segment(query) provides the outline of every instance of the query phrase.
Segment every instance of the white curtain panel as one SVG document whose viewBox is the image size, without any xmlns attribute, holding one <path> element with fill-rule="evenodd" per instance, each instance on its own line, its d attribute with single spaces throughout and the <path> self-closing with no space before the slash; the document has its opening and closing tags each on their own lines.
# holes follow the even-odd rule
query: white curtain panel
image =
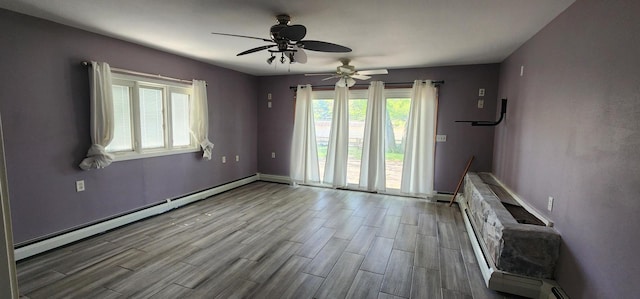
<svg viewBox="0 0 640 299">
<path fill-rule="evenodd" d="M 191 126 L 191 133 L 200 146 L 203 152 L 203 159 L 211 160 L 214 144 L 209 141 L 208 134 L 209 127 L 208 112 L 208 103 L 206 87 L 206 82 L 201 80 L 197 80 L 193 79 L 193 97 L 191 113 L 190 117 L 191 121 L 190 128 Z"/>
<path fill-rule="evenodd" d="M 108 63 L 92 61 L 89 72 L 90 86 L 90 127 L 92 144 L 88 151 L 87 155 L 80 164 L 79 167 L 84 170 L 104 168 L 111 164 L 114 158 L 112 154 L 106 152 L 105 148 L 113 140 L 114 128 L 114 108 L 113 101 L 111 71 Z"/>
<path fill-rule="evenodd" d="M 349 126 L 348 107 L 349 103 L 348 94 L 348 88 L 335 86 L 335 92 L 332 123 L 329 138 L 324 177 L 323 183 L 330 184 L 334 187 L 347 187 L 347 172 L 348 150 Z"/>
<path fill-rule="evenodd" d="M 405 147 L 401 187 L 401 192 L 421 196 L 429 196 L 433 194 L 434 176 L 435 131 L 437 112 L 437 88 L 432 85 L 431 81 L 424 81 L 416 80 L 414 82 L 411 94 L 411 103 L 410 110 L 406 127 Z"/>
<path fill-rule="evenodd" d="M 290 164 L 290 175 L 293 182 L 300 183 L 319 183 L 319 168 L 314 119 L 313 115 L 312 94 L 312 85 L 301 86 L 301 85 L 297 87 L 294 123 L 291 151 Z"/>
<path fill-rule="evenodd" d="M 374 81 L 370 83 L 368 91 L 368 101 L 365 121 L 364 136 L 360 174 L 360 187 L 370 191 L 385 191 L 385 130 L 386 102 L 384 94 L 384 83 L 380 81 Z"/>
</svg>

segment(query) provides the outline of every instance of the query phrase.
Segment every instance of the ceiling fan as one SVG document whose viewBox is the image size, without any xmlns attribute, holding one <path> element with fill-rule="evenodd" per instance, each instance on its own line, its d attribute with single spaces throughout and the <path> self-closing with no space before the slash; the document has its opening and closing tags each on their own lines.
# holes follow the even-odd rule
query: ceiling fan
<svg viewBox="0 0 640 299">
<path fill-rule="evenodd" d="M 350 65 L 350 59 L 341 59 L 342 66 L 338 66 L 335 73 L 321 74 L 305 74 L 305 76 L 328 75 L 331 76 L 323 79 L 323 81 L 338 78 L 340 79 L 336 82 L 336 86 L 341 87 L 352 87 L 356 83 L 355 79 L 362 80 L 367 80 L 371 78 L 370 74 L 371 75 L 377 75 L 388 74 L 388 71 L 385 69 L 365 70 L 361 71 L 356 71 L 354 66 Z"/>
<path fill-rule="evenodd" d="M 237 54 L 237 56 L 240 56 L 264 50 L 268 50 L 272 55 L 267 59 L 267 63 L 271 64 L 276 58 L 275 53 L 281 53 L 280 63 L 284 63 L 287 57 L 290 63 L 298 62 L 299 63 L 307 63 L 307 56 L 303 49 L 313 51 L 338 53 L 351 52 L 350 48 L 336 44 L 322 41 L 310 40 L 302 40 L 306 35 L 306 27 L 302 25 L 289 25 L 291 19 L 289 15 L 281 14 L 276 17 L 278 24 L 271 26 L 270 31 L 270 39 L 264 38 L 240 35 L 224 33 L 212 32 L 212 34 L 245 38 L 256 39 L 271 43 L 271 44 L 250 49 Z"/>
</svg>

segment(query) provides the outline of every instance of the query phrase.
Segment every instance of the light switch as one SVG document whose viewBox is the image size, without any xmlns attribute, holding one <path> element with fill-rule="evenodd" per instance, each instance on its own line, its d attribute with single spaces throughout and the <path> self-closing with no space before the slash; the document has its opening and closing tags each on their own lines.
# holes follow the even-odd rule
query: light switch
<svg viewBox="0 0 640 299">
<path fill-rule="evenodd" d="M 222 163 L 226 163 L 226 156 L 222 156 Z"/>
<path fill-rule="evenodd" d="M 484 101 L 483 99 L 479 99 L 477 105 L 477 106 L 479 109 L 483 109 L 484 107 Z"/>
<path fill-rule="evenodd" d="M 276 153 L 274 152 L 271 153 L 271 158 L 275 158 L 276 157 Z"/>
<path fill-rule="evenodd" d="M 272 102 L 268 102 L 268 108 L 272 108 Z"/>
</svg>

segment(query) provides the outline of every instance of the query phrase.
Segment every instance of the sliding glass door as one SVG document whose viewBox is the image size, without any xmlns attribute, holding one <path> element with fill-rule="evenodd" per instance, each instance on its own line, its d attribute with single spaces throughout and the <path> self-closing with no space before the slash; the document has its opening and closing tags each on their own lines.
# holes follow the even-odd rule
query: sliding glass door
<svg viewBox="0 0 640 299">
<path fill-rule="evenodd" d="M 316 139 L 318 155 L 319 170 L 321 181 L 324 175 L 329 137 L 333 115 L 333 106 L 334 102 L 333 98 L 333 94 L 323 93 L 316 93 L 314 94 L 313 107 L 314 121 L 316 133 Z"/>
<path fill-rule="evenodd" d="M 387 90 L 386 97 L 386 110 L 385 133 L 385 168 L 386 188 L 390 191 L 399 191 L 401 182 L 403 162 L 404 160 L 404 148 L 406 132 L 406 125 L 409 113 L 411 102 L 410 93 L 410 89 L 397 89 L 395 90 Z"/>
<path fill-rule="evenodd" d="M 350 93 L 349 106 L 349 133 L 347 171 L 347 182 L 350 187 L 355 188 L 359 185 L 360 173 L 362 158 L 362 153 L 367 105 L 366 91 L 364 94 L 360 90 Z"/>
<path fill-rule="evenodd" d="M 406 127 L 411 101 L 410 94 L 412 89 L 386 89 L 385 94 L 386 112 L 385 127 L 385 168 L 386 190 L 393 193 L 399 192 L 403 165 Z M 347 177 L 348 188 L 358 189 L 362 159 L 362 154 L 367 106 L 367 90 L 352 90 L 349 95 L 349 117 L 348 128 L 349 140 L 348 144 Z M 334 90 L 313 92 L 313 106 L 320 177 L 324 177 L 327 149 L 333 117 Z"/>
</svg>

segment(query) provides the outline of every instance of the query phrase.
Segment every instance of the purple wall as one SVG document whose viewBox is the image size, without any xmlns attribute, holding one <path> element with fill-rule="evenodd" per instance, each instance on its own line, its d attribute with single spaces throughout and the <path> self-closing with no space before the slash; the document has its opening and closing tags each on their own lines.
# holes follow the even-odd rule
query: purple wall
<svg viewBox="0 0 640 299">
<path fill-rule="evenodd" d="M 252 175 L 257 172 L 256 97 L 257 81 L 255 77 L 99 35 L 0 9 L 0 106 L 4 131 L 14 238 L 16 243 L 23 242 L 106 218 L 175 197 L 201 190 Z M 204 161 L 195 153 L 117 162 L 102 170 L 81 171 L 78 166 L 90 144 L 89 127 L 89 95 L 87 69 L 79 63 L 84 60 L 105 61 L 116 67 L 186 79 L 196 78 L 208 81 L 208 90 L 210 121 L 210 138 L 215 145 L 213 161 Z M 75 180 L 85 179 L 86 192 L 75 193 Z M 226 164 L 220 162 L 222 154 L 230 157 L 240 154 L 240 163 L 231 157 Z"/>
<path fill-rule="evenodd" d="M 620 1 L 579 0 L 570 7 L 501 64 L 499 96 L 510 98 L 508 122 L 498 127 L 495 134 L 494 170 L 498 177 L 534 206 L 552 219 L 564 240 L 556 276 L 559 282 L 572 298 L 637 298 L 640 291 L 639 233 L 640 189 L 640 55 L 640 2 L 633 0 Z M 546 208 L 549 195 L 555 198 L 553 212 L 548 212 Z M 524 76 L 520 77 L 520 65 L 524 65 Z"/>
<path fill-rule="evenodd" d="M 445 84 L 440 87 L 439 95 L 438 134 L 447 134 L 447 142 L 436 144 L 436 163 L 435 190 L 442 192 L 453 192 L 466 163 L 471 155 L 477 156 L 472 168 L 476 171 L 491 171 L 494 129 L 490 127 L 472 127 L 468 124 L 455 123 L 454 120 L 495 120 L 496 116 L 497 91 L 499 74 L 499 64 L 482 65 L 456 66 L 395 70 L 389 70 L 389 75 L 375 77 L 371 80 L 381 80 L 385 82 L 411 82 L 418 79 L 445 80 Z M 294 105 L 294 93 L 288 87 L 308 83 L 314 85 L 327 84 L 336 81 L 321 81 L 322 77 L 306 77 L 299 74 L 298 75 L 259 77 L 258 100 L 258 170 L 261 173 L 289 176 L 289 160 L 291 136 L 293 127 Z M 485 88 L 485 109 L 477 109 L 478 88 Z M 273 93 L 273 108 L 267 108 L 267 93 Z M 271 159 L 271 152 L 276 152 L 276 159 Z"/>
</svg>

